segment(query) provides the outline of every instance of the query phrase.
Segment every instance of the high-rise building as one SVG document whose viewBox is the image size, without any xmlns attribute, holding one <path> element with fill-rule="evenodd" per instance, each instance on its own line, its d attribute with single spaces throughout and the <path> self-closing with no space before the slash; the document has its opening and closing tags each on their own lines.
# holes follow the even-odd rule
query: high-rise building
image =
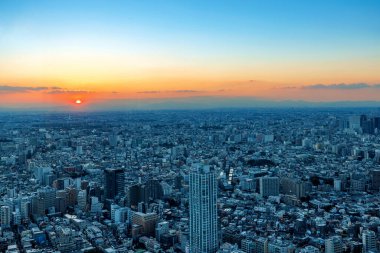
<svg viewBox="0 0 380 253">
<path fill-rule="evenodd" d="M 22 197 L 20 200 L 20 210 L 21 218 L 25 220 L 28 220 L 31 212 L 30 213 L 31 208 L 31 204 L 30 199 L 29 197 Z"/>
<path fill-rule="evenodd" d="M 126 195 L 127 195 L 127 206 L 132 207 L 130 206 L 137 207 L 142 198 L 141 196 L 142 196 L 141 184 L 136 184 L 128 187 Z"/>
<path fill-rule="evenodd" d="M 364 253 L 372 251 L 376 252 L 376 235 L 374 231 L 368 230 L 364 230 L 366 231 L 363 231 L 362 235 L 363 251 Z"/>
<path fill-rule="evenodd" d="M 261 177 L 260 180 L 260 194 L 262 197 L 273 196 L 278 196 L 279 194 L 279 178 L 277 177 Z"/>
<path fill-rule="evenodd" d="M 256 251 L 254 252 L 261 253 L 267 253 L 268 251 L 268 239 L 263 237 L 260 237 L 255 240 L 256 246 Z"/>
<path fill-rule="evenodd" d="M 116 210 L 120 209 L 121 207 L 119 205 L 115 204 L 111 204 L 110 208 L 111 210 L 111 219 L 114 223 L 115 221 L 115 214 Z"/>
<path fill-rule="evenodd" d="M 148 235 L 153 236 L 155 233 L 155 229 L 158 218 L 157 214 L 155 213 L 148 213 L 134 212 L 132 216 L 132 222 L 134 225 L 138 225 L 142 227 L 142 234 L 144 235 Z"/>
<path fill-rule="evenodd" d="M 161 184 L 158 180 L 152 179 L 145 182 L 147 183 L 141 184 L 141 183 L 129 186 L 126 192 L 127 199 L 128 203 L 128 206 L 132 206 L 136 207 L 140 203 L 149 203 L 149 202 L 157 199 L 161 199 L 163 195 L 163 188 Z"/>
<path fill-rule="evenodd" d="M 145 183 L 144 202 L 148 202 L 150 200 L 154 200 L 162 198 L 163 194 L 163 188 L 159 181 L 155 179 L 150 179 L 152 180 L 149 180 Z"/>
<path fill-rule="evenodd" d="M 243 252 L 250 253 L 254 253 L 255 251 L 256 245 L 255 241 L 248 239 L 243 239 L 241 243 L 241 248 Z"/>
<path fill-rule="evenodd" d="M 372 190 L 376 191 L 376 192 L 380 190 L 380 170 L 372 170 L 371 173 L 372 189 Z"/>
<path fill-rule="evenodd" d="M 12 223 L 15 225 L 20 225 L 21 223 L 21 214 L 19 208 L 15 208 L 17 209 L 13 212 L 12 213 Z"/>
<path fill-rule="evenodd" d="M 37 190 L 37 196 L 33 199 L 32 204 L 33 214 L 44 215 L 46 211 L 50 212 L 54 211 L 56 203 L 56 189 L 55 189 L 51 187 L 45 187 Z"/>
<path fill-rule="evenodd" d="M 49 179 L 50 179 L 49 175 L 52 175 L 53 171 L 52 168 L 48 167 L 34 167 L 33 172 L 34 177 L 36 178 L 41 185 L 50 185 Z"/>
<path fill-rule="evenodd" d="M 190 172 L 189 193 L 190 225 L 190 253 L 201 253 L 216 252 L 218 248 L 218 236 L 217 213 L 217 184 L 216 175 L 213 169 L 208 166 L 197 166 Z"/>
<path fill-rule="evenodd" d="M 77 199 L 78 201 L 78 207 L 82 210 L 86 210 L 87 204 L 87 191 L 85 190 L 80 190 L 78 193 Z"/>
<path fill-rule="evenodd" d="M 105 175 L 105 195 L 106 199 L 114 199 L 117 195 L 122 194 L 124 194 L 124 186 L 125 188 L 124 179 L 124 171 L 121 169 L 108 169 L 104 171 Z"/>
<path fill-rule="evenodd" d="M 130 211 L 130 209 L 125 207 L 121 207 L 121 208 L 116 209 L 114 213 L 114 220 L 113 220 L 115 224 L 125 223 L 126 222 L 128 218 L 128 214 Z"/>
<path fill-rule="evenodd" d="M 101 213 L 103 206 L 103 204 L 98 201 L 100 200 L 96 197 L 91 197 L 90 200 L 90 212 L 93 213 Z"/>
<path fill-rule="evenodd" d="M 165 221 L 163 222 L 158 223 L 155 230 L 156 232 L 156 240 L 160 242 L 162 235 L 164 235 L 164 234 L 169 232 L 169 222 Z"/>
<path fill-rule="evenodd" d="M 9 228 L 11 223 L 11 210 L 9 206 L 1 206 L 0 211 L 0 220 L 1 228 Z"/>
<path fill-rule="evenodd" d="M 342 253 L 343 251 L 343 245 L 342 240 L 340 236 L 333 236 L 325 240 L 325 253 Z"/>
<path fill-rule="evenodd" d="M 298 179 L 288 178 L 290 177 L 285 177 L 280 180 L 280 189 L 282 193 L 289 195 L 294 195 L 298 198 L 304 197 L 306 196 L 305 187 L 305 183 Z"/>
<path fill-rule="evenodd" d="M 361 116 L 357 115 L 353 115 L 349 117 L 349 128 L 352 129 L 360 129 L 361 125 Z"/>
</svg>

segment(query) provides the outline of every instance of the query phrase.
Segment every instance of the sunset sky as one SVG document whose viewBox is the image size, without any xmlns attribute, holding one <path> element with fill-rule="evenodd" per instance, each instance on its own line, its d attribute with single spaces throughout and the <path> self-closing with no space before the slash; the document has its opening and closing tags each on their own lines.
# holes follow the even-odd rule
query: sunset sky
<svg viewBox="0 0 380 253">
<path fill-rule="evenodd" d="M 346 100 L 380 100 L 380 0 L 348 0 L 288 1 L 280 0 L 180 1 L 176 0 L 100 1 L 58 1 L 0 0 L 0 107 L 12 106 L 17 107 L 82 106 L 120 105 L 124 101 L 157 101 L 171 99 L 178 101 L 199 97 L 225 99 L 248 97 L 272 100 L 337 101 Z M 80 104 L 75 103 L 79 98 Z"/>
</svg>

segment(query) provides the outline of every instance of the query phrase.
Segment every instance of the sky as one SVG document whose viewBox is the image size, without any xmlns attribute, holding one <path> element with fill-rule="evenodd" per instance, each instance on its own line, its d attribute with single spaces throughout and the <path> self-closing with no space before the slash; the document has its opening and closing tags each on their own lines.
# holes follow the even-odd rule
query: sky
<svg viewBox="0 0 380 253">
<path fill-rule="evenodd" d="M 188 101 L 194 98 L 212 99 L 222 106 L 224 100 L 242 98 L 254 98 L 274 101 L 301 100 L 316 102 L 323 101 L 378 101 L 380 97 L 380 0 L 321 0 L 317 1 L 273 0 L 223 0 L 183 1 L 173 0 L 105 1 L 82 1 L 0 0 L 0 107 L 18 107 L 22 108 L 59 106 L 87 108 L 115 105 L 133 101 L 140 103 L 165 100 Z M 74 102 L 81 99 L 80 105 Z"/>
</svg>

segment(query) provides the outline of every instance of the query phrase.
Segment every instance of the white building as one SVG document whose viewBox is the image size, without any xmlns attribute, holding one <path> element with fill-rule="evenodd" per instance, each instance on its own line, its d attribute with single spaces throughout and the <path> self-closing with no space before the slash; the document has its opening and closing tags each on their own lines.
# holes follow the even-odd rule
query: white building
<svg viewBox="0 0 380 253">
<path fill-rule="evenodd" d="M 217 185 L 216 174 L 213 169 L 208 166 L 198 166 L 191 171 L 189 181 L 189 198 L 190 220 L 190 252 L 195 253 L 209 253 L 216 252 L 218 248 L 218 237 L 217 214 Z"/>
</svg>

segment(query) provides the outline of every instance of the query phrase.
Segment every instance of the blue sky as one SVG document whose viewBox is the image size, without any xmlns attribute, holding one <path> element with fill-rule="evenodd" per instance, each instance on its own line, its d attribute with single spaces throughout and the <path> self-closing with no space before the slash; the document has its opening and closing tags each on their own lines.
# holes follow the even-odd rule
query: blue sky
<svg viewBox="0 0 380 253">
<path fill-rule="evenodd" d="M 380 83 L 380 1 L 371 0 L 353 1 L 349 0 L 289 1 L 272 0 L 250 1 L 173 1 L 169 0 L 103 1 L 56 1 L 0 0 L 0 83 L 4 86 L 58 86 L 71 91 L 79 90 L 108 93 L 116 91 L 120 94 L 118 98 L 134 97 L 147 91 L 159 91 L 154 94 L 161 94 L 173 90 L 192 90 L 201 91 L 203 95 L 222 95 L 215 91 L 231 90 L 228 96 L 246 95 L 282 99 L 318 99 L 306 94 L 306 88 L 294 96 L 284 95 L 274 88 L 293 86 L 365 83 L 371 85 Z M 251 80 L 258 80 L 256 88 L 244 88 L 226 87 L 232 83 L 243 83 Z M 346 97 L 344 93 L 340 93 L 339 99 Z"/>
</svg>

